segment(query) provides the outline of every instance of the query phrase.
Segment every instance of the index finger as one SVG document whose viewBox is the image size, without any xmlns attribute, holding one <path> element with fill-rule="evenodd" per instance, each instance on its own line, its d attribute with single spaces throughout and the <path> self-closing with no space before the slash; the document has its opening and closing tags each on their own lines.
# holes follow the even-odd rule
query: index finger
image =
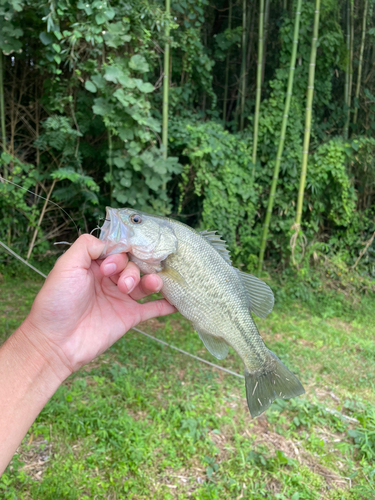
<svg viewBox="0 0 375 500">
<path fill-rule="evenodd" d="M 63 266 L 66 268 L 80 268 L 88 270 L 90 267 L 93 260 L 97 260 L 101 254 L 106 244 L 92 235 L 86 234 L 82 234 L 72 245 L 58 260 L 55 265 L 57 267 Z"/>
</svg>

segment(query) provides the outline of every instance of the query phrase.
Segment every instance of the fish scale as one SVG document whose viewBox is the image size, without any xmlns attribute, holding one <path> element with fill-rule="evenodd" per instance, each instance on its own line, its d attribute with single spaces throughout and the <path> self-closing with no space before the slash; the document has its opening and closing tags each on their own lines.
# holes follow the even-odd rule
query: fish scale
<svg viewBox="0 0 375 500">
<path fill-rule="evenodd" d="M 100 239 L 106 243 L 101 259 L 113 253 L 128 252 L 130 259 L 138 265 L 144 274 L 158 273 L 163 281 L 162 294 L 184 316 L 191 321 L 207 349 L 219 359 L 223 359 L 228 353 L 229 344 L 243 360 L 245 368 L 245 384 L 247 401 L 251 416 L 257 416 L 264 412 L 277 397 L 287 399 L 305 393 L 301 383 L 266 346 L 261 337 L 251 314 L 251 310 L 264 318 L 273 308 L 273 293 L 266 284 L 254 277 L 238 270 L 231 265 L 229 254 L 224 241 L 216 233 L 206 231 L 199 233 L 185 224 L 169 219 L 129 209 L 117 209 L 107 208 L 106 220 L 101 229 Z"/>
</svg>

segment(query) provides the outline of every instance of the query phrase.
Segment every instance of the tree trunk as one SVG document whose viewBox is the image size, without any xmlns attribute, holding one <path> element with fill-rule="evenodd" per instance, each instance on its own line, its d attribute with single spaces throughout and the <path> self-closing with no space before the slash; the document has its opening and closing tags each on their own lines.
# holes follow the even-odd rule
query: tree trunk
<svg viewBox="0 0 375 500">
<path fill-rule="evenodd" d="M 363 15 L 362 30 L 362 34 L 360 50 L 358 70 L 358 74 L 355 94 L 356 106 L 354 112 L 353 123 L 355 124 L 357 123 L 357 119 L 359 103 L 359 98 L 361 83 L 362 70 L 363 62 L 363 56 L 365 44 L 366 27 L 368 4 L 368 0 L 365 0 L 364 10 Z"/>
<path fill-rule="evenodd" d="M 281 131 L 277 154 L 268 204 L 263 230 L 258 266 L 258 273 L 262 272 L 262 268 L 270 221 L 274 203 L 277 183 L 279 174 L 280 165 L 284 148 L 286 128 L 287 128 L 288 116 L 292 94 L 295 70 L 299 32 L 302 0 L 298 0 L 296 9 L 294 31 L 290 68 L 287 87 Z"/>
</svg>

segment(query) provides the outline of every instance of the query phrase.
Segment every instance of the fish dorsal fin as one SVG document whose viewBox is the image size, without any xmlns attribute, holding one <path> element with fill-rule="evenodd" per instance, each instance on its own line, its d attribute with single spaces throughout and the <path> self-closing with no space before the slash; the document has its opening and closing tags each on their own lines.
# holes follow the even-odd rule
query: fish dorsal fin
<svg viewBox="0 0 375 500">
<path fill-rule="evenodd" d="M 245 273 L 239 270 L 236 270 L 241 281 L 246 290 L 249 297 L 249 307 L 251 311 L 259 317 L 264 318 L 272 311 L 274 304 L 274 296 L 272 291 L 268 285 L 253 275 Z"/>
<path fill-rule="evenodd" d="M 211 245 L 223 258 L 230 266 L 231 264 L 230 253 L 228 249 L 225 241 L 221 239 L 221 236 L 215 231 L 209 231 L 205 230 L 200 232 L 200 235 L 204 237 Z"/>
<path fill-rule="evenodd" d="M 212 335 L 202 332 L 197 329 L 196 330 L 199 336 L 203 342 L 208 351 L 219 360 L 224 359 L 227 355 L 229 351 L 229 347 L 227 343 L 221 338 L 212 336 Z"/>
</svg>

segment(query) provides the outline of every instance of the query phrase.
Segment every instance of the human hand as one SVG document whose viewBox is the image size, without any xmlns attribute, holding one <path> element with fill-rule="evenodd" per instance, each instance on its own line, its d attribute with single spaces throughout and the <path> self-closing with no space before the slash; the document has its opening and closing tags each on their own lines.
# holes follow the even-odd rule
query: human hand
<svg viewBox="0 0 375 500">
<path fill-rule="evenodd" d="M 62 380 L 103 352 L 131 328 L 140 322 L 153 317 L 169 314 L 177 310 L 164 299 L 141 304 L 136 301 L 161 289 L 162 281 L 158 275 L 147 275 L 141 278 L 139 268 L 129 260 L 126 254 L 111 255 L 103 261 L 96 261 L 104 247 L 104 243 L 92 236 L 86 234 L 79 237 L 67 252 L 57 261 L 36 298 L 28 316 L 20 328 L 34 348 L 45 357 L 49 357 L 55 374 Z"/>
</svg>

